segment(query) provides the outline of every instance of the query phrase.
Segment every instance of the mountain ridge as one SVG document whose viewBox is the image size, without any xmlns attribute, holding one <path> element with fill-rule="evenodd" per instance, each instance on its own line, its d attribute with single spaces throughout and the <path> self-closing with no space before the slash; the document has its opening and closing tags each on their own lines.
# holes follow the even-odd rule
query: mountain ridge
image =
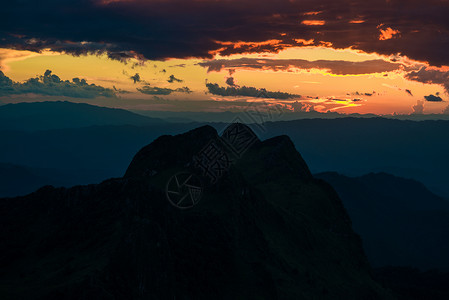
<svg viewBox="0 0 449 300">
<path fill-rule="evenodd" d="M 66 101 L 47 101 L 43 102 L 25 102 L 13 104 L 7 104 L 0 106 L 0 126 L 1 130 L 20 130 L 31 131 L 57 129 L 76 128 L 100 125 L 145 125 L 157 123 L 166 123 L 162 119 L 146 117 L 123 109 L 102 107 L 85 103 L 77 103 Z"/>
</svg>

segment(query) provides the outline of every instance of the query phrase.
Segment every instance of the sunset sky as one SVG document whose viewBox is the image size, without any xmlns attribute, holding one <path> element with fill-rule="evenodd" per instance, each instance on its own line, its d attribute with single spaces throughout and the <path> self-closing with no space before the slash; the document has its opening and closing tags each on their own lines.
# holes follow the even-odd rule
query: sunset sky
<svg viewBox="0 0 449 300">
<path fill-rule="evenodd" d="M 449 1 L 338 1 L 320 0 L 316 1 L 184 0 L 97 0 L 36 1 L 24 0 L 3 3 L 0 28 L 0 103 L 14 103 L 24 101 L 64 100 L 131 109 L 189 111 L 210 111 L 239 110 L 245 102 L 265 101 L 292 111 L 393 114 L 448 113 L 449 67 Z M 72 78 L 86 79 L 88 85 L 96 85 L 90 89 Z M 253 87 L 254 95 L 244 94 L 242 87 Z M 39 82 L 27 82 L 37 76 Z"/>
</svg>

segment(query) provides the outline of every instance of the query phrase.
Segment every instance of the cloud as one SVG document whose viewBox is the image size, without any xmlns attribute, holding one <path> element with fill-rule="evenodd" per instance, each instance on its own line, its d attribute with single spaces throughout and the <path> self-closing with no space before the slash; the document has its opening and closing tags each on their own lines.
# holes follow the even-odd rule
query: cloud
<svg viewBox="0 0 449 300">
<path fill-rule="evenodd" d="M 227 85 L 232 86 L 237 86 L 237 85 L 233 76 L 232 75 L 236 72 L 235 69 L 228 69 L 229 77 L 227 77 L 225 82 L 226 82 Z"/>
<path fill-rule="evenodd" d="M 406 89 L 405 92 L 411 96 L 413 96 L 412 92 L 410 91 L 412 90 Z"/>
<path fill-rule="evenodd" d="M 289 47 L 306 45 L 301 41 L 310 41 L 307 45 L 326 45 L 335 48 L 348 48 L 387 55 L 401 54 L 415 60 L 424 61 L 436 66 L 449 65 L 449 40 L 447 36 L 449 8 L 449 2 L 442 0 L 435 0 L 431 2 L 400 0 L 391 1 L 379 0 L 349 0 L 342 1 L 320 0 L 315 1 L 271 0 L 238 0 L 216 1 L 176 0 L 119 0 L 115 1 L 93 0 L 41 0 L 37 6 L 35 0 L 3 1 L 2 8 L 0 47 L 38 52 L 45 49 L 77 55 L 107 53 L 111 58 L 126 61 L 131 58 L 144 59 L 186 58 L 191 57 L 210 58 L 217 53 L 224 55 L 235 53 L 255 53 L 265 51 L 276 52 Z M 318 15 L 307 15 L 306 13 L 319 11 Z"/>
<path fill-rule="evenodd" d="M 308 26 L 320 26 L 325 25 L 326 22 L 323 20 L 303 20 L 301 23 Z"/>
<path fill-rule="evenodd" d="M 241 96 L 263 98 L 281 99 L 283 100 L 302 97 L 300 95 L 292 94 L 278 91 L 278 92 L 267 91 L 267 90 L 263 88 L 259 89 L 254 87 L 238 86 L 221 87 L 217 84 L 211 83 L 206 83 L 206 87 L 211 94 L 223 96 L 233 96 L 231 97 Z"/>
<path fill-rule="evenodd" d="M 168 80 L 166 80 L 170 83 L 177 82 L 183 82 L 183 80 L 176 78 L 173 74 L 171 75 L 170 75 Z"/>
<path fill-rule="evenodd" d="M 422 100 L 417 100 L 417 104 L 412 106 L 412 110 L 413 110 L 412 114 L 423 114 L 424 110 L 424 101 Z"/>
<path fill-rule="evenodd" d="M 424 96 L 424 97 L 426 101 L 433 102 L 442 102 L 443 100 L 442 98 L 437 95 L 431 95 L 433 94 L 426 96 Z"/>
<path fill-rule="evenodd" d="M 236 85 L 235 81 L 233 77 L 227 77 L 226 80 L 226 84 L 230 86 L 236 86 Z"/>
<path fill-rule="evenodd" d="M 165 88 L 157 87 L 152 87 L 148 85 L 146 85 L 141 88 L 137 88 L 138 91 L 144 94 L 153 95 L 169 95 L 176 92 L 183 93 L 192 93 L 192 92 L 188 87 L 184 87 L 176 89 Z"/>
<path fill-rule="evenodd" d="M 441 112 L 444 114 L 449 114 L 449 105 Z"/>
<path fill-rule="evenodd" d="M 185 68 L 186 66 L 186 64 L 184 63 L 180 63 L 182 64 L 178 64 L 170 66 L 170 67 L 175 68 Z"/>
<path fill-rule="evenodd" d="M 312 103 L 308 103 L 296 101 L 288 105 L 293 112 L 314 112 L 315 110 L 314 106 Z"/>
<path fill-rule="evenodd" d="M 375 91 L 371 92 L 360 92 L 356 91 L 355 93 L 352 93 L 352 95 L 360 96 L 366 96 L 370 97 L 377 94 Z M 347 95 L 351 95 L 350 93 L 347 93 Z"/>
<path fill-rule="evenodd" d="M 0 49 L 0 69 L 4 71 L 8 71 L 9 69 L 9 65 L 8 65 L 10 62 L 23 60 L 32 57 L 37 56 L 40 54 L 34 52 L 26 51 L 18 51 L 7 49 Z"/>
<path fill-rule="evenodd" d="M 130 76 L 130 80 L 131 78 L 134 82 L 134 84 L 138 82 L 141 82 L 141 78 L 139 74 L 139 73 L 134 74 L 136 75 Z"/>
<path fill-rule="evenodd" d="M 386 72 L 397 70 L 401 68 L 401 64 L 388 62 L 383 60 L 371 60 L 356 62 L 337 60 L 321 60 L 311 61 L 300 59 L 270 59 L 248 58 L 241 58 L 237 59 L 219 59 L 200 62 L 198 65 L 207 68 L 207 72 L 218 72 L 224 69 L 229 69 L 233 70 L 238 69 L 252 69 L 278 71 L 286 71 L 294 69 L 304 69 L 308 70 L 313 69 L 320 69 L 329 71 L 331 73 L 339 75 L 353 75 L 368 74 Z"/>
<path fill-rule="evenodd" d="M 0 96 L 8 95 L 13 94 L 16 92 L 13 81 L 8 77 L 4 75 L 4 74 L 1 70 L 0 72 Z"/>
<path fill-rule="evenodd" d="M 128 94 L 132 92 L 125 90 L 121 89 L 117 89 L 114 84 L 113 89 L 115 92 L 115 93 L 120 94 Z"/>
<path fill-rule="evenodd" d="M 93 98 L 101 96 L 106 97 L 116 97 L 114 90 L 93 84 L 88 84 L 85 79 L 73 78 L 71 82 L 67 80 L 62 80 L 50 70 L 46 70 L 44 75 L 29 79 L 22 83 L 14 82 L 0 71 L 0 96 L 6 96 L 18 94 L 25 94 L 29 93 L 36 94 L 54 96 L 64 96 L 76 98 Z"/>
<path fill-rule="evenodd" d="M 405 78 L 423 83 L 432 84 L 436 84 L 444 86 L 445 91 L 449 93 L 449 72 L 447 72 L 437 69 L 427 67 L 423 67 L 416 71 L 412 71 L 406 74 Z"/>
<path fill-rule="evenodd" d="M 380 29 L 380 34 L 378 39 L 382 41 L 389 40 L 389 39 L 396 38 L 400 33 L 400 31 L 392 29 L 392 28 L 389 27 L 384 30 L 385 29 Z"/>
</svg>

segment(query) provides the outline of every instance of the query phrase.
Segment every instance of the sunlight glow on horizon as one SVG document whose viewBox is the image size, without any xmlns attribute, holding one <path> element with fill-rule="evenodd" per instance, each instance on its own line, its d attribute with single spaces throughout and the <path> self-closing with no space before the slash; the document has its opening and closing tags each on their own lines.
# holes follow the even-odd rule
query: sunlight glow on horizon
<svg viewBox="0 0 449 300">
<path fill-rule="evenodd" d="M 163 98 L 177 100 L 211 100 L 216 96 L 206 93 L 205 80 L 225 86 L 225 81 L 230 75 L 227 69 L 208 73 L 206 68 L 198 65 L 203 59 L 171 59 L 163 61 L 146 61 L 144 66 L 136 65 L 133 60 L 126 64 L 109 58 L 105 55 L 86 55 L 75 57 L 70 55 L 50 52 L 43 53 L 23 52 L 14 50 L 0 49 L 0 62 L 4 73 L 13 80 L 20 82 L 44 73 L 47 68 L 64 80 L 70 80 L 75 77 L 83 78 L 98 85 L 130 91 L 130 94 L 120 95 L 125 99 L 137 98 L 143 99 L 155 97 L 142 94 L 135 89 L 144 83 L 135 83 L 129 78 L 136 73 L 151 86 L 167 88 L 176 88 L 187 86 L 195 93 L 189 94 L 174 94 Z M 402 113 L 410 113 L 413 106 L 426 95 L 438 93 L 445 96 L 442 86 L 434 84 L 425 84 L 405 79 L 402 71 L 365 74 L 334 74 L 324 69 L 302 69 L 281 71 L 246 69 L 237 69 L 232 75 L 238 85 L 252 86 L 273 91 L 279 91 L 302 95 L 301 101 L 308 102 L 307 97 L 317 97 L 322 100 L 331 97 L 338 99 L 357 98 L 354 93 L 362 94 L 376 92 L 370 96 L 364 96 L 362 100 L 333 108 L 322 106 L 323 111 L 336 110 L 346 113 L 354 112 L 383 114 Z M 354 62 L 381 59 L 389 62 L 389 57 L 365 53 L 359 50 L 347 49 L 335 49 L 327 47 L 306 46 L 285 49 L 277 53 L 238 54 L 224 57 L 217 55 L 215 59 L 263 58 L 278 59 L 302 59 L 310 61 L 326 60 Z M 447 103 L 427 103 L 427 112 L 440 113 Z M 166 80 L 172 74 L 184 82 L 170 83 Z M 404 93 L 406 89 L 413 91 L 413 96 Z"/>
</svg>

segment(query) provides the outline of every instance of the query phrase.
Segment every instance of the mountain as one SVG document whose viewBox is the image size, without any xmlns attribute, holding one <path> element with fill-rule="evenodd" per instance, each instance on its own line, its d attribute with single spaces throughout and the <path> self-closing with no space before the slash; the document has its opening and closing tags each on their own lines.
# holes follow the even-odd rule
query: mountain
<svg viewBox="0 0 449 300">
<path fill-rule="evenodd" d="M 176 136 L 165 135 L 158 138 L 135 155 L 123 177 L 108 180 L 96 185 L 78 186 L 69 189 L 47 186 L 27 196 L 0 200 L 0 265 L 0 294 L 3 299 L 327 299 L 391 299 L 391 294 L 374 281 L 359 238 L 352 230 L 350 220 L 336 192 L 324 181 L 313 178 L 306 164 L 287 135 L 260 141 L 245 125 L 233 124 L 219 137 L 215 128 L 204 126 Z"/>
<path fill-rule="evenodd" d="M 449 299 L 449 287 L 447 283 L 449 282 L 449 272 L 445 272 L 438 270 L 421 271 L 415 268 L 407 267 L 383 267 L 385 268 L 374 269 L 374 277 L 386 287 L 395 292 L 398 300 L 409 300 L 414 299 L 425 300 L 429 299 L 434 300 L 445 300 Z"/>
<path fill-rule="evenodd" d="M 0 197 L 10 197 L 26 195 L 46 185 L 62 186 L 69 187 L 76 185 L 94 183 L 103 181 L 106 178 L 110 177 L 111 170 L 98 170 L 93 168 L 87 169 L 65 169 L 43 168 L 35 168 L 19 165 L 4 163 L 0 163 Z"/>
<path fill-rule="evenodd" d="M 385 173 L 373 173 L 358 177 L 349 177 L 334 173 L 321 173 L 314 176 L 329 182 L 340 196 L 353 222 L 354 230 L 361 235 L 366 253 L 373 267 L 396 266 L 412 266 L 416 268 L 427 269 L 433 268 L 442 269 L 449 269 L 449 254 L 449 201 L 438 196 L 429 191 L 424 185 L 414 180 L 401 178 Z"/>
<path fill-rule="evenodd" d="M 309 165 L 313 173 L 325 172 L 331 170 L 350 176 L 358 176 L 371 172 L 386 172 L 397 176 L 414 179 L 423 183 L 433 192 L 449 199 L 449 170 L 449 145 L 448 141 L 449 121 L 417 121 L 395 120 L 383 118 L 342 118 L 333 120 L 319 119 L 300 120 L 285 122 L 268 122 L 256 132 L 263 138 L 268 138 L 282 134 L 289 135 Z"/>
<path fill-rule="evenodd" d="M 397 176 L 411 178 L 422 182 L 435 194 L 449 198 L 449 174 L 447 170 L 449 166 L 449 143 L 446 142 L 449 125 L 449 121 L 409 121 L 391 120 L 379 118 L 369 119 L 346 118 L 331 120 L 316 119 L 267 123 L 262 126 L 252 126 L 261 139 L 266 139 L 280 135 L 287 134 L 304 157 L 313 173 L 317 173 L 332 170 L 348 176 L 358 176 L 371 172 L 387 172 Z M 159 136 L 165 134 L 177 134 L 205 124 L 195 123 L 174 123 L 166 122 L 142 126 L 130 125 L 98 126 L 81 128 L 46 130 L 29 132 L 0 130 L 0 139 L 2 143 L 0 150 L 0 162 L 44 169 L 84 170 L 87 177 L 90 170 L 105 170 L 103 179 L 122 176 L 133 156 L 139 149 Z M 224 123 L 211 123 L 220 132 L 228 125 Z"/>
<path fill-rule="evenodd" d="M 0 139 L 2 143 L 0 150 L 0 174 L 5 165 L 17 165 L 16 172 L 23 171 L 24 180 L 18 180 L 19 184 L 10 184 L 6 181 L 0 181 L 0 197 L 24 195 L 44 185 L 51 185 L 68 187 L 81 184 L 97 183 L 109 178 L 122 176 L 136 151 L 162 134 L 176 134 L 190 128 L 195 128 L 194 124 L 190 125 L 166 123 L 160 123 L 144 126 L 133 126 L 129 125 L 115 126 L 99 126 L 79 128 L 29 132 L 25 131 L 0 131 Z M 25 178 L 31 173 L 44 180 L 39 180 L 39 187 Z M 9 176 L 8 170 L 5 166 L 5 176 Z"/>
<path fill-rule="evenodd" d="M 4 197 L 28 194 L 45 185 L 49 183 L 49 179 L 41 176 L 29 168 L 17 165 L 0 163 L 0 182 L 3 182 L 0 186 L 0 195 Z"/>
<path fill-rule="evenodd" d="M 247 103 L 248 107 L 244 108 L 243 111 L 224 111 L 220 112 L 204 111 L 157 111 L 133 109 L 131 111 L 145 116 L 161 118 L 167 120 L 171 120 L 174 122 L 223 122 L 228 123 L 238 118 L 244 122 L 248 121 L 251 123 L 260 119 L 249 115 L 256 112 L 254 107 Z M 301 111 L 293 112 L 288 110 L 276 113 L 277 109 L 268 109 L 263 105 L 257 108 L 261 112 L 265 112 L 269 115 L 276 115 L 267 118 L 265 115 L 262 119 L 268 119 L 265 121 L 291 121 L 303 119 L 323 119 L 358 118 L 375 118 L 380 116 L 375 114 L 360 114 L 356 113 L 350 114 L 344 114 L 336 112 L 330 112 L 322 113 L 315 111 Z M 426 120 L 449 120 L 449 114 L 440 114 L 416 114 L 394 115 L 383 115 L 382 118 L 401 120 L 423 121 Z M 242 102 L 239 104 L 245 106 Z M 186 110 L 188 107 L 184 107 Z"/>
<path fill-rule="evenodd" d="M 0 158 L 3 163 L 26 166 L 30 168 L 68 170 L 109 170 L 108 176 L 103 179 L 122 176 L 134 154 L 142 147 L 162 134 L 176 134 L 195 127 L 195 125 L 175 124 L 170 123 L 164 124 L 158 123 L 144 126 L 121 125 L 117 126 L 100 126 L 28 132 L 29 131 L 0 131 L 0 139 L 2 143 L 0 150 Z"/>
<path fill-rule="evenodd" d="M 115 109 L 91 105 L 83 103 L 75 103 L 64 101 L 49 101 L 47 102 L 38 102 L 10 104 L 0 106 L 0 130 L 23 130 L 28 131 L 85 127 L 97 125 L 145 125 L 157 123 L 166 123 L 162 119 L 147 117 L 121 109 Z"/>
</svg>

